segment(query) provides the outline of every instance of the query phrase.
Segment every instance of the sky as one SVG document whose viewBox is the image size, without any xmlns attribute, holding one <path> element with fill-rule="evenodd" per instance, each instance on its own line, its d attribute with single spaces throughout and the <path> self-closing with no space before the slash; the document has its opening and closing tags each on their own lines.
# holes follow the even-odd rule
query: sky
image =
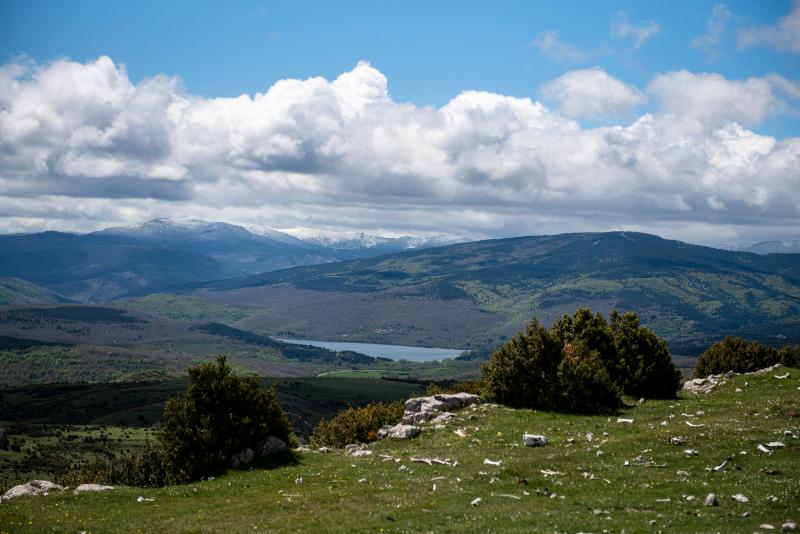
<svg viewBox="0 0 800 534">
<path fill-rule="evenodd" d="M 455 233 L 475 239 L 582 231 L 637 230 L 702 244 L 738 244 L 800 236 L 800 0 L 629 2 L 421 2 L 203 2 L 0 1 L 0 232 L 87 231 L 162 217 L 222 221 L 275 228 L 313 228 L 399 234 Z"/>
</svg>

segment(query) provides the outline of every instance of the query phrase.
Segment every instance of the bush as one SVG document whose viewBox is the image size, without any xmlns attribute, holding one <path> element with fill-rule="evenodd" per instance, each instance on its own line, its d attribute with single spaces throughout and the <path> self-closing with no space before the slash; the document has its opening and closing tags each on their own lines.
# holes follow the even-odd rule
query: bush
<svg viewBox="0 0 800 534">
<path fill-rule="evenodd" d="M 781 364 L 788 367 L 800 368 L 800 345 L 786 345 L 779 350 L 778 355 Z"/>
<path fill-rule="evenodd" d="M 534 319 L 525 332 L 518 335 L 494 353 L 483 371 L 488 393 L 500 402 L 514 407 L 556 408 L 572 411 L 610 411 L 620 406 L 620 392 L 640 397 L 670 398 L 675 396 L 679 387 L 680 374 L 673 363 L 665 342 L 648 329 L 639 325 L 638 314 L 631 312 L 620 315 L 615 311 L 611 313 L 611 325 L 599 314 L 594 314 L 587 308 L 581 308 L 572 316 L 566 315 L 554 323 L 549 332 Z"/>
<path fill-rule="evenodd" d="M 730 371 L 739 373 L 752 372 L 779 363 L 779 353 L 774 349 L 754 341 L 750 342 L 737 337 L 728 336 L 724 340 L 713 345 L 702 353 L 696 364 L 694 371 L 694 377 L 703 377 L 713 374 L 718 374 Z"/>
<path fill-rule="evenodd" d="M 363 407 L 355 408 L 351 407 L 340 412 L 332 420 L 321 419 L 314 429 L 311 438 L 311 442 L 318 446 L 343 447 L 349 444 L 369 442 L 377 439 L 377 431 L 383 426 L 400 422 L 404 412 L 404 403 L 400 401 L 389 403 L 371 403 Z"/>
<path fill-rule="evenodd" d="M 566 344 L 564 357 L 558 368 L 559 398 L 558 405 L 559 409 L 572 413 L 608 413 L 613 411 L 621 405 L 621 389 L 610 377 L 597 352 L 587 350 L 585 345 L 580 344 L 576 345 Z"/>
<path fill-rule="evenodd" d="M 178 480 L 190 481 L 224 469 L 228 466 L 233 455 L 246 448 L 256 449 L 259 443 L 271 435 L 289 443 L 293 432 L 289 421 L 275 397 L 274 389 L 262 390 L 258 376 L 239 377 L 233 376 L 224 356 L 219 356 L 216 363 L 205 363 L 189 370 L 189 384 L 187 392 L 167 401 L 157 437 L 171 461 Z"/>
<path fill-rule="evenodd" d="M 673 398 L 680 387 L 681 372 L 675 367 L 665 341 L 657 337 L 651 330 L 640 326 L 638 315 L 632 311 L 621 315 L 614 310 L 611 314 L 611 322 L 610 327 L 619 364 L 624 370 L 622 387 L 625 393 L 636 397 L 659 398 Z"/>
<path fill-rule="evenodd" d="M 148 441 L 141 450 L 107 461 L 100 460 L 71 471 L 62 479 L 71 485 L 87 482 L 152 487 L 188 482 L 222 471 L 229 465 L 232 455 L 246 448 L 256 449 L 260 442 L 270 436 L 278 437 L 288 443 L 293 443 L 290 423 L 275 397 L 274 390 L 261 390 L 258 376 L 241 377 L 233 376 L 224 356 L 219 356 L 216 363 L 208 363 L 189 369 L 189 384 L 187 392 L 167 401 L 155 442 Z"/>
<path fill-rule="evenodd" d="M 487 390 L 493 398 L 504 404 L 515 407 L 528 407 L 551 409 L 557 406 L 557 392 L 554 386 L 557 382 L 557 370 L 562 358 L 562 345 L 560 340 L 552 335 L 534 318 L 523 333 L 518 334 L 494 353 L 488 363 L 482 367 L 483 374 Z"/>
</svg>

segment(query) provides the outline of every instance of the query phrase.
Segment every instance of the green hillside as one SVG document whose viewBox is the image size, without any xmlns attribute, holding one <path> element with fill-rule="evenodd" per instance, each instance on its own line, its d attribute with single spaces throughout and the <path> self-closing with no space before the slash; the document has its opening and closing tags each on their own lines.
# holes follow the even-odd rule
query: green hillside
<svg viewBox="0 0 800 534">
<path fill-rule="evenodd" d="M 29 304 L 36 304 L 57 303 L 70 302 L 67 298 L 51 291 L 28 282 L 19 278 L 0 278 L 0 305 Z"/>
<path fill-rule="evenodd" d="M 612 232 L 595 234 L 571 234 L 482 241 L 361 260 L 299 268 L 209 284 L 194 293 L 214 302 L 245 305 L 252 308 L 251 315 L 240 323 L 245 329 L 264 332 L 290 331 L 301 337 L 332 339 L 345 335 L 352 340 L 468 347 L 497 343 L 518 331 L 532 315 L 547 323 L 584 305 L 605 312 L 613 308 L 637 311 L 645 324 L 670 341 L 673 348 L 688 354 L 697 354 L 711 342 L 727 334 L 748 331 L 766 343 L 800 342 L 800 255 L 784 254 L 760 255 L 719 250 L 638 233 Z"/>
<path fill-rule="evenodd" d="M 10 500 L 0 505 L 0 524 L 10 531 L 43 532 L 179 531 L 360 532 L 684 532 L 762 532 L 766 523 L 778 532 L 785 521 L 800 521 L 800 473 L 796 470 L 800 440 L 797 369 L 783 369 L 789 379 L 776 379 L 774 373 L 737 377 L 709 395 L 635 404 L 619 414 L 629 422 L 603 416 L 584 417 L 488 405 L 463 411 L 442 430 L 429 430 L 413 441 L 382 441 L 370 446 L 372 455 L 354 458 L 343 451 L 298 453 L 286 464 L 266 464 L 200 482 L 160 489 L 118 488 L 101 494 L 62 494 Z M 551 443 L 539 449 L 521 445 L 523 432 L 544 433 Z M 718 495 L 719 506 L 703 506 L 709 492 Z M 779 441 L 785 446 L 773 445 L 766 454 L 757 446 Z M 453 433 L 463 428 L 465 438 Z M 431 459 L 446 461 L 448 465 L 434 463 Z"/>
</svg>

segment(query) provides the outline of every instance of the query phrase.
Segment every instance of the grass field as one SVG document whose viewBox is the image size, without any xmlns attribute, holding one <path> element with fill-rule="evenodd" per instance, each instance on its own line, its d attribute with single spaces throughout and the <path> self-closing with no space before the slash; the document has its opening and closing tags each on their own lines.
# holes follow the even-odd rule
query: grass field
<svg viewBox="0 0 800 534">
<path fill-rule="evenodd" d="M 375 379 L 379 379 L 386 374 L 386 370 L 374 369 L 368 370 L 351 370 L 333 371 L 322 373 L 317 377 L 340 378 L 356 378 Z"/>
<path fill-rule="evenodd" d="M 118 488 L 108 493 L 75 495 L 70 491 L 46 497 L 21 498 L 0 504 L 0 529 L 14 532 L 77 531 L 306 532 L 621 532 L 754 532 L 767 523 L 779 530 L 785 520 L 800 521 L 800 370 L 779 370 L 791 377 L 777 380 L 776 373 L 736 377 L 710 395 L 633 404 L 619 415 L 633 422 L 617 422 L 617 417 L 565 415 L 487 405 L 463 411 L 444 429 L 427 431 L 419 438 L 408 442 L 384 441 L 371 445 L 372 455 L 354 459 L 343 451 L 298 453 L 285 465 L 230 472 L 214 480 L 156 490 Z M 526 448 L 520 444 L 523 432 L 544 433 L 552 441 L 543 448 Z M 411 458 L 442 458 L 458 465 L 427 465 Z M 763 454 L 757 445 L 777 441 L 786 445 Z M 703 499 L 712 492 L 719 496 L 720 506 L 704 507 Z M 466 438 L 454 434 L 455 428 L 465 428 Z M 746 497 L 747 503 L 731 499 L 738 493 Z M 484 460 L 499 461 L 499 465 L 486 464 Z M 139 496 L 154 500 L 137 502 Z"/>
</svg>

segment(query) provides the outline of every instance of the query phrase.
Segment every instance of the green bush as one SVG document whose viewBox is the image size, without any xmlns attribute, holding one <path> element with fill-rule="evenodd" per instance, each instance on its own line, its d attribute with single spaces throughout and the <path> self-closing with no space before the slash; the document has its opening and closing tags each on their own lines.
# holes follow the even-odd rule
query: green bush
<svg viewBox="0 0 800 534">
<path fill-rule="evenodd" d="M 167 455 L 160 443 L 147 440 L 140 450 L 120 456 L 112 460 L 98 460 L 68 472 L 58 480 L 61 484 L 72 486 L 87 483 L 110 484 L 119 484 L 140 487 L 159 487 L 180 482 L 175 476 L 172 461 Z"/>
<path fill-rule="evenodd" d="M 558 366 L 562 358 L 562 343 L 534 318 L 523 333 L 518 334 L 494 353 L 488 363 L 482 367 L 483 374 L 487 390 L 493 398 L 504 404 L 515 407 L 532 407 L 546 409 L 556 408 L 558 397 L 556 387 Z"/>
<path fill-rule="evenodd" d="M 158 438 L 172 462 L 178 480 L 190 481 L 224 469 L 228 466 L 233 455 L 246 448 L 256 449 L 260 442 L 271 435 L 290 443 L 292 435 L 291 424 L 276 399 L 274 390 L 262 390 L 258 376 L 239 377 L 233 376 L 224 356 L 219 356 L 216 363 L 202 364 L 189 370 L 189 384 L 187 392 L 167 401 L 158 434 Z"/>
<path fill-rule="evenodd" d="M 636 397 L 659 398 L 673 398 L 680 386 L 681 373 L 674 365 L 665 340 L 658 338 L 650 329 L 640 326 L 638 315 L 632 311 L 620 315 L 614 310 L 611 314 L 611 322 L 610 327 L 619 364 L 624 370 L 622 387 L 625 393 Z"/>
<path fill-rule="evenodd" d="M 779 363 L 780 359 L 778 351 L 755 341 L 750 342 L 737 337 L 728 336 L 723 341 L 716 343 L 703 352 L 697 362 L 694 371 L 694 377 L 703 377 L 713 374 L 718 374 L 730 371 L 739 373 L 752 372 Z"/>
<path fill-rule="evenodd" d="M 340 412 L 332 420 L 321 419 L 314 429 L 311 438 L 311 442 L 318 446 L 343 447 L 349 444 L 369 442 L 377 439 L 377 432 L 382 426 L 399 423 L 402 418 L 404 411 L 404 403 L 400 401 L 389 403 L 371 403 L 365 406 L 355 408 L 351 407 Z"/>
<path fill-rule="evenodd" d="M 680 374 L 673 363 L 665 342 L 648 329 L 639 325 L 638 314 L 631 312 L 620 315 L 615 311 L 611 313 L 611 325 L 599 314 L 594 314 L 587 308 L 581 308 L 572 316 L 566 315 L 554 323 L 549 332 L 534 319 L 524 333 L 520 333 L 493 354 L 488 364 L 482 367 L 488 393 L 498 401 L 511 406 L 586 412 L 601 412 L 613 410 L 620 405 L 620 393 L 649 398 L 670 398 L 675 396 L 679 387 Z"/>
<path fill-rule="evenodd" d="M 800 345 L 786 345 L 780 349 L 778 355 L 781 364 L 788 367 L 800 368 Z"/>
<path fill-rule="evenodd" d="M 565 355 L 558 368 L 559 399 L 558 408 L 570 413 L 609 413 L 621 406 L 621 389 L 611 378 L 596 351 L 587 350 L 583 344 L 573 345 L 568 343 L 565 347 Z"/>
</svg>

